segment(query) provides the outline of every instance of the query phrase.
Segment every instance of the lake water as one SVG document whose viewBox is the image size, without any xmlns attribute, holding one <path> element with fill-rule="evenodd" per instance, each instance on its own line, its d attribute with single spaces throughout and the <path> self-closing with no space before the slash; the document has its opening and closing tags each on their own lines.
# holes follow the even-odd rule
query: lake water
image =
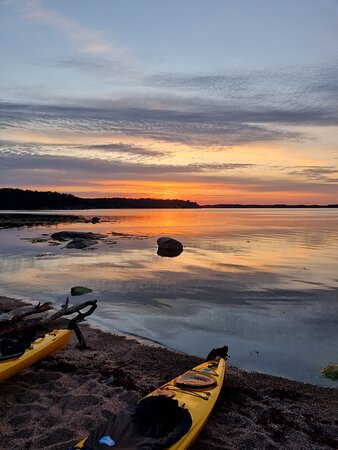
<svg viewBox="0 0 338 450">
<path fill-rule="evenodd" d="M 59 304 L 64 301 L 72 286 L 83 285 L 93 289 L 93 293 L 72 299 L 73 304 L 88 298 L 97 298 L 100 303 L 92 322 L 103 327 L 153 340 L 177 350 L 203 356 L 213 347 L 228 345 L 230 350 L 230 364 L 243 368 L 273 374 L 322 385 L 338 385 L 321 377 L 320 370 L 328 364 L 338 362 L 338 209 L 197 209 L 193 210 L 116 210 L 56 211 L 52 213 L 83 215 L 87 217 L 100 216 L 103 220 L 96 225 L 79 223 L 68 225 L 0 230 L 0 295 L 29 300 L 51 300 Z M 32 243 L 29 239 L 64 229 L 106 233 L 111 237 L 90 250 L 65 249 L 63 245 L 50 247 L 47 242 Z M 170 236 L 184 243 L 184 252 L 176 258 L 158 257 L 156 240 L 160 236 Z"/>
</svg>

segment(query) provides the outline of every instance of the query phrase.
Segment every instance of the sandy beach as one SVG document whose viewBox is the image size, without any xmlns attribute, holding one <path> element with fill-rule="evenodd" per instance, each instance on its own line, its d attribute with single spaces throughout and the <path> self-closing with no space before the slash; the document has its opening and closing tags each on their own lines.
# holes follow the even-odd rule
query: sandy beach
<svg viewBox="0 0 338 450">
<path fill-rule="evenodd" d="M 150 391 L 200 362 L 200 358 L 141 343 L 136 340 L 104 332 L 82 325 L 89 348 L 85 350 L 78 349 L 74 338 L 69 346 L 0 385 L 1 402 L 0 449 L 62 450 L 83 437 L 97 425 L 108 418 L 112 411 L 118 411 L 135 402 Z M 193 447 L 197 450 L 236 449 L 336 449 L 338 444 L 337 433 L 338 389 L 324 388 L 267 375 L 241 370 L 230 365 L 226 377 L 220 398 L 204 430 Z M 2 312 L 19 306 L 18 301 L 0 297 Z"/>
</svg>

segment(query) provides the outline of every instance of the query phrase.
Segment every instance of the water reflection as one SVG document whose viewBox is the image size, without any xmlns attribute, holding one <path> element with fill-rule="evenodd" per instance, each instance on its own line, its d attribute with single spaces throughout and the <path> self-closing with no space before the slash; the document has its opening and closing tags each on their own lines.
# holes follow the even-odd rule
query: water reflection
<svg viewBox="0 0 338 450">
<path fill-rule="evenodd" d="M 95 290 L 88 298 L 99 298 L 99 306 L 95 319 L 97 323 L 115 329 L 149 338 L 180 350 L 203 355 L 212 347 L 228 344 L 231 350 L 231 363 L 242 367 L 328 385 L 334 383 L 321 379 L 319 368 L 338 361 L 336 346 L 338 311 L 338 288 L 337 265 L 338 245 L 337 210 L 122 210 L 73 211 L 73 213 L 101 217 L 100 223 L 74 224 L 63 226 L 0 230 L 0 268 L 1 294 L 29 299 L 50 300 L 62 303 L 73 285 L 85 285 Z M 27 239 L 66 229 L 76 231 L 90 231 L 109 234 L 110 239 L 87 251 L 65 249 L 63 245 L 51 248 L 47 242 L 30 243 Z M 179 239 L 184 245 L 184 252 L 177 258 L 162 258 L 157 255 L 157 237 L 165 235 Z"/>
</svg>

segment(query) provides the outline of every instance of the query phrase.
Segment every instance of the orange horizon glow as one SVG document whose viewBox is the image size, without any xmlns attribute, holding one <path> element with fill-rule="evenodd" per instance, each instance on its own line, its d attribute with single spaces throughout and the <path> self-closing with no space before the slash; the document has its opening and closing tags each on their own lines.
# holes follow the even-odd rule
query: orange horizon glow
<svg viewBox="0 0 338 450">
<path fill-rule="evenodd" d="M 16 187 L 43 191 L 50 190 L 88 198 L 107 197 L 177 199 L 194 201 L 201 205 L 212 204 L 336 204 L 338 200 L 338 184 L 334 173 L 324 173 L 322 180 L 308 178 L 300 169 L 308 167 L 336 167 L 336 153 L 332 152 L 331 144 L 326 148 L 319 149 L 315 140 L 309 143 L 289 142 L 250 143 L 229 147 L 222 145 L 211 147 L 197 146 L 123 134 L 113 135 L 107 132 L 76 132 L 68 130 L 32 129 L 22 129 L 13 127 L 6 130 L 4 137 L 10 141 L 46 146 L 40 149 L 41 157 L 60 158 L 72 158 L 80 168 L 83 161 L 87 162 L 87 171 L 68 168 L 66 159 L 63 167 L 33 168 L 29 169 L 29 175 L 35 182 L 30 183 L 20 182 L 20 172 Z M 126 145 L 143 149 L 148 153 L 144 156 L 117 150 L 105 152 L 94 146 Z M 110 165 L 121 164 L 121 173 L 115 170 L 112 174 L 105 170 Z M 39 184 L 39 177 L 50 173 L 49 184 Z M 162 181 L 161 179 L 162 166 L 164 170 Z M 165 172 L 166 167 L 174 168 Z M 129 166 L 132 170 L 128 174 Z"/>
<path fill-rule="evenodd" d="M 119 181 L 99 181 L 91 180 L 88 185 L 78 186 L 75 189 L 73 185 L 63 186 L 22 186 L 21 189 L 27 189 L 43 191 L 54 191 L 62 193 L 70 193 L 76 196 L 86 198 L 111 197 L 138 198 L 147 198 L 167 200 L 170 199 L 189 200 L 197 203 L 201 205 L 212 204 L 259 204 L 263 205 L 274 204 L 288 204 L 292 205 L 303 204 L 307 205 L 316 204 L 320 205 L 333 204 L 337 204 L 337 198 L 324 193 L 312 192 L 290 192 L 286 193 L 282 191 L 268 192 L 250 192 L 250 185 L 246 186 L 235 186 L 229 187 L 222 185 L 216 185 L 204 183 L 146 181 L 124 180 L 123 182 Z"/>
</svg>

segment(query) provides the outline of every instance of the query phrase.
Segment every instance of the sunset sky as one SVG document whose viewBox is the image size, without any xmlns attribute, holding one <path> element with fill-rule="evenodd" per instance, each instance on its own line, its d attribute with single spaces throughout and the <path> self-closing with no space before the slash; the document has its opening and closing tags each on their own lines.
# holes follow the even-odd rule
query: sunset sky
<svg viewBox="0 0 338 450">
<path fill-rule="evenodd" d="M 332 0 L 78 0 L 0 0 L 0 186 L 69 192 L 81 196 L 115 196 L 189 199 L 203 204 L 220 203 L 338 203 L 338 0 Z"/>
</svg>

